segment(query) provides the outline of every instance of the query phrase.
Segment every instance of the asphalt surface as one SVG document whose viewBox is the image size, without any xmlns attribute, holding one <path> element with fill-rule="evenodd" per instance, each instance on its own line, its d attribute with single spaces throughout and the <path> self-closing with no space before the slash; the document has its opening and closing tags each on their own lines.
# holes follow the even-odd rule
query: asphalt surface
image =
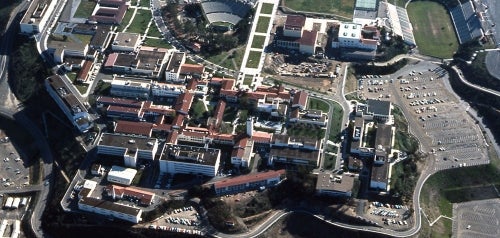
<svg viewBox="0 0 500 238">
<path fill-rule="evenodd" d="M 499 80 L 500 80 L 500 51 L 491 51 L 487 53 L 485 60 L 486 67 L 489 73 L 493 76 Z"/>
</svg>

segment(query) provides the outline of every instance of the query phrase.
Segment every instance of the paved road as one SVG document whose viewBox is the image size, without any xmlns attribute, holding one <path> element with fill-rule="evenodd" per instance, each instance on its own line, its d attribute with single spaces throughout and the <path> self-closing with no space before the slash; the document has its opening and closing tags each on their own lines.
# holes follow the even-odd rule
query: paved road
<svg viewBox="0 0 500 238">
<path fill-rule="evenodd" d="M 0 95 L 0 101 L 4 102 L 4 104 L 0 106 L 0 114 L 3 116 L 14 120 L 26 129 L 34 139 L 40 151 L 40 155 L 43 161 L 42 169 L 43 171 L 43 177 L 42 181 L 44 185 L 37 188 L 40 192 L 38 198 L 32 212 L 30 221 L 33 232 L 38 237 L 48 237 L 41 228 L 42 214 L 45 209 L 49 192 L 53 182 L 52 179 L 52 164 L 53 158 L 48 144 L 43 135 L 34 123 L 24 114 L 22 105 L 17 100 L 10 90 L 8 83 L 8 71 L 6 67 L 8 68 L 10 51 L 17 29 L 19 18 L 16 18 L 17 14 L 27 8 L 28 1 L 26 1 L 15 9 L 14 10 L 14 14 L 12 14 L 7 25 L 7 30 L 3 36 L 1 48 L 0 67 L 0 72 L 2 72 L 0 79 L 0 91 L 2 92 Z M 32 191 L 35 187 L 30 186 L 18 191 Z"/>
</svg>

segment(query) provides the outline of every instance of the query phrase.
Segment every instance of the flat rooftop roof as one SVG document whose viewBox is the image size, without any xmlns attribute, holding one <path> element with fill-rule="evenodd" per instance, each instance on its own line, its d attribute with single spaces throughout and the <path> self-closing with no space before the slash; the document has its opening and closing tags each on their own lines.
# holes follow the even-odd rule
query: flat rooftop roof
<svg viewBox="0 0 500 238">
<path fill-rule="evenodd" d="M 102 135 L 98 144 L 104 146 L 110 146 L 126 148 L 136 150 L 134 149 L 147 150 L 152 150 L 153 146 L 158 141 L 154 138 L 150 138 L 135 136 L 106 133 L 102 133 Z"/>
<path fill-rule="evenodd" d="M 118 32 L 115 37 L 113 44 L 114 45 L 124 46 L 127 47 L 135 47 L 138 43 L 140 36 L 141 35 L 137 33 L 119 32 Z"/>
<path fill-rule="evenodd" d="M 87 205 L 92 207 L 96 207 L 112 211 L 116 211 L 121 213 L 128 214 L 133 216 L 137 216 L 141 211 L 141 209 L 128 206 L 119 204 L 104 200 L 99 199 L 92 197 L 85 197 L 81 199 L 80 198 L 79 203 Z"/>
<path fill-rule="evenodd" d="M 376 132 L 375 145 L 376 149 L 378 146 L 382 146 L 384 148 L 391 147 L 392 143 L 392 125 L 378 124 Z"/>
<path fill-rule="evenodd" d="M 316 189 L 319 190 L 326 190 L 342 192 L 351 192 L 353 187 L 354 181 L 354 177 L 349 176 L 345 175 L 334 175 L 328 172 L 319 172 L 318 177 L 316 185 Z"/>
<path fill-rule="evenodd" d="M 290 159 L 304 159 L 310 161 L 316 162 L 319 158 L 319 151 L 317 150 L 312 150 L 314 151 L 309 150 L 295 149 L 291 149 L 286 147 L 282 148 L 276 147 L 272 147 L 270 151 L 270 156 L 283 157 Z"/>
<path fill-rule="evenodd" d="M 171 57 L 166 69 L 167 72 L 179 72 L 183 60 L 185 56 L 185 53 L 183 52 L 174 52 Z"/>
<path fill-rule="evenodd" d="M 33 0 L 28 8 L 21 21 L 21 23 L 29 23 L 34 19 L 36 23 L 38 23 L 45 13 L 52 1 L 53 0 Z"/>
<path fill-rule="evenodd" d="M 388 179 L 389 173 L 389 163 L 384 163 L 380 165 L 375 164 L 372 168 L 371 181 L 374 181 L 387 183 L 389 178 Z"/>
<path fill-rule="evenodd" d="M 208 148 L 194 146 L 182 145 L 176 144 L 178 145 L 166 145 L 165 150 L 162 156 L 161 160 L 167 160 L 188 163 L 207 165 L 214 166 L 217 162 L 220 157 L 220 153 L 221 153 L 220 149 Z"/>
</svg>

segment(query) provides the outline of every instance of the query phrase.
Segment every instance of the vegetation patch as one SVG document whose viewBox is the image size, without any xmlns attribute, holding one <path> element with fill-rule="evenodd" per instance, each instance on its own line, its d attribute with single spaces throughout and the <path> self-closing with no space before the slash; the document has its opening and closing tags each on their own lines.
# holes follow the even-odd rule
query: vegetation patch
<svg viewBox="0 0 500 238">
<path fill-rule="evenodd" d="M 443 4 L 432 1 L 416 1 L 410 3 L 407 9 L 410 20 L 411 21 L 416 42 L 419 48 L 420 53 L 431 56 L 441 58 L 452 58 L 455 51 L 457 51 L 459 45 L 449 13 Z"/>
<path fill-rule="evenodd" d="M 351 66 L 354 71 L 355 75 L 383 75 L 392 74 L 396 72 L 408 64 L 409 60 L 405 59 L 402 59 L 398 61 L 393 63 L 386 66 L 379 66 L 357 63 L 359 64 L 354 64 Z"/>
<path fill-rule="evenodd" d="M 264 47 L 265 38 L 267 37 L 259 35 L 254 35 L 253 40 L 252 38 L 252 43 L 251 48 L 256 48 L 263 49 Z"/>
<path fill-rule="evenodd" d="M 167 41 L 163 39 L 147 38 L 146 37 L 144 44 L 144 45 L 152 47 L 163 48 L 170 49 L 173 47 Z"/>
<path fill-rule="evenodd" d="M 329 140 L 330 140 L 337 143 L 341 141 L 341 133 L 343 114 L 343 109 L 341 105 L 335 102 L 332 102 L 333 108 L 332 118 L 329 118 L 330 129 Z"/>
<path fill-rule="evenodd" d="M 262 52 L 256 51 L 250 51 L 248 57 L 246 64 L 246 67 L 249 68 L 257 68 L 260 62 L 260 57 L 261 59 Z"/>
<path fill-rule="evenodd" d="M 262 5 L 260 13 L 263 14 L 272 14 L 273 12 L 272 13 L 274 5 L 275 4 L 267 3 L 262 3 Z"/>
<path fill-rule="evenodd" d="M 325 102 L 321 100 L 315 98 L 309 97 L 308 104 L 308 105 L 307 109 L 312 110 L 320 110 L 325 113 L 328 113 L 330 106 Z"/>
<path fill-rule="evenodd" d="M 327 13 L 332 14 L 339 15 L 346 18 L 352 18 L 354 10 L 354 5 L 355 1 L 351 0 L 327 0 L 329 1 L 323 0 L 288 0 L 283 4 L 289 8 L 296 11 L 302 11 L 322 13 Z"/>
<path fill-rule="evenodd" d="M 258 19 L 256 28 L 255 32 L 263 33 L 267 33 L 268 27 L 269 29 L 270 17 L 260 16 Z"/>
<path fill-rule="evenodd" d="M 97 4 L 97 1 L 91 0 L 81 0 L 81 1 L 73 17 L 78 18 L 86 18 L 90 17 L 94 9 Z"/>
<path fill-rule="evenodd" d="M 119 26 L 118 26 L 116 31 L 119 32 L 123 31 L 124 29 L 129 23 L 133 15 L 134 11 L 130 9 L 129 8 L 126 12 L 124 17 L 121 22 Z"/>
<path fill-rule="evenodd" d="M 127 32 L 143 34 L 152 18 L 151 11 L 147 10 L 137 10 L 137 12 L 131 24 L 128 29 L 126 29 Z"/>
<path fill-rule="evenodd" d="M 324 138 L 325 134 L 325 130 L 322 128 L 313 125 L 307 124 L 295 124 L 293 125 L 287 129 L 287 134 L 293 136 L 310 138 L 319 139 L 317 140 Z"/>
</svg>

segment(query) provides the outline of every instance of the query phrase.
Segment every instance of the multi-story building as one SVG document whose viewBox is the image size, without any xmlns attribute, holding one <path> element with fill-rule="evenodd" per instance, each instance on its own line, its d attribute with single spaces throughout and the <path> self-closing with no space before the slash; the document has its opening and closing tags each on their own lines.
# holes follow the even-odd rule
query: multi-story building
<svg viewBox="0 0 500 238">
<path fill-rule="evenodd" d="M 285 170 L 280 170 L 276 171 L 270 171 L 239 176 L 233 178 L 227 179 L 222 180 L 214 183 L 212 186 L 217 196 L 232 194 L 243 192 L 251 190 L 259 189 L 263 187 L 265 188 L 275 186 L 277 185 L 286 178 L 286 174 Z"/>
<path fill-rule="evenodd" d="M 298 108 L 301 110 L 302 110 L 306 109 L 308 102 L 308 93 L 305 91 L 297 91 L 293 97 L 292 104 L 292 108 Z"/>
<path fill-rule="evenodd" d="M 316 193 L 319 195 L 335 196 L 346 197 L 352 197 L 352 191 L 354 183 L 354 177 L 346 175 L 334 175 L 328 172 L 319 172 L 316 187 Z"/>
<path fill-rule="evenodd" d="M 120 33 L 117 33 L 111 47 L 114 52 L 136 52 L 140 45 L 140 34 L 134 33 L 122 32 L 118 32 Z"/>
<path fill-rule="evenodd" d="M 180 83 L 184 82 L 184 79 L 181 80 L 179 77 L 180 77 L 180 73 L 181 65 L 184 64 L 186 58 L 186 54 L 183 52 L 174 52 L 170 58 L 165 71 L 165 79 L 167 82 Z"/>
<path fill-rule="evenodd" d="M 45 86 L 47 91 L 56 102 L 66 116 L 71 122 L 79 131 L 83 133 L 88 131 L 93 125 L 92 120 L 84 105 L 75 97 L 67 87 L 62 78 L 58 75 L 53 75 L 45 80 Z"/>
<path fill-rule="evenodd" d="M 56 63 L 62 63 L 65 61 L 65 57 L 73 57 L 80 58 L 84 59 L 86 57 L 88 50 L 88 45 L 80 42 L 58 41 L 51 41 L 48 45 L 48 53 L 52 55 Z"/>
<path fill-rule="evenodd" d="M 186 91 L 185 86 L 181 84 L 169 84 L 154 82 L 151 87 L 152 95 L 152 96 L 157 97 L 178 97 L 178 96 Z"/>
<path fill-rule="evenodd" d="M 283 31 L 276 34 L 275 39 L 276 44 L 281 47 L 293 50 L 296 50 L 302 53 L 309 54 L 315 54 L 316 50 L 316 46 L 319 46 L 318 41 L 318 30 L 308 30 L 304 29 L 306 22 L 306 17 L 299 15 L 288 15 L 285 23 L 283 26 Z"/>
<path fill-rule="evenodd" d="M 177 173 L 185 174 L 202 175 L 212 177 L 216 176 L 219 168 L 221 153 L 220 149 L 182 145 L 174 145 L 166 144 L 160 158 L 160 171 L 172 174 L 179 174 Z"/>
<path fill-rule="evenodd" d="M 53 12 L 58 1 L 54 0 L 33 0 L 30 4 L 23 17 L 20 23 L 20 29 L 21 33 L 26 34 L 35 34 L 43 31 L 47 23 L 50 16 Z"/>
<path fill-rule="evenodd" d="M 143 46 L 137 54 L 133 54 L 115 53 L 109 54 L 104 67 L 108 68 L 114 72 L 121 74 L 134 75 L 140 75 L 156 79 L 160 79 L 159 78 L 162 72 L 163 66 L 166 60 L 167 56 L 167 49 L 159 48 L 145 47 Z"/>
<path fill-rule="evenodd" d="M 97 154 L 116 156 L 123 156 L 125 165 L 129 167 L 136 167 L 137 159 L 153 160 L 157 151 L 158 147 L 158 143 L 157 139 L 153 138 L 139 137 L 140 136 L 123 135 L 106 133 L 102 133 L 97 144 Z"/>
<path fill-rule="evenodd" d="M 107 181 L 110 182 L 124 185 L 128 185 L 127 186 L 131 184 L 134 178 L 137 173 L 137 170 L 129 168 L 113 165 L 107 175 Z"/>
<path fill-rule="evenodd" d="M 391 110 L 392 106 L 390 101 L 368 99 L 366 104 L 358 103 L 356 107 L 356 116 L 362 117 L 366 120 L 374 120 L 383 123 L 388 123 L 392 122 Z"/>
<path fill-rule="evenodd" d="M 249 138 L 243 138 L 234 146 L 231 155 L 231 164 L 244 167 L 248 167 L 251 159 L 251 154 L 253 150 L 254 143 L 253 141 L 248 139 Z"/>
<path fill-rule="evenodd" d="M 120 97 L 137 98 L 145 99 L 149 98 L 150 93 L 151 89 L 151 85 L 152 81 L 150 80 L 137 79 L 131 78 L 127 78 L 119 77 L 115 76 L 111 83 L 111 89 L 110 91 L 111 95 Z"/>
<path fill-rule="evenodd" d="M 292 123 L 306 124 L 319 126 L 324 127 L 327 125 L 328 121 L 328 115 L 325 113 L 319 110 L 301 110 L 297 108 L 297 109 L 292 110 L 289 117 L 289 122 Z"/>
<path fill-rule="evenodd" d="M 88 18 L 89 21 L 93 21 L 98 23 L 109 24 L 120 24 L 127 10 L 129 5 L 126 0 L 99 0 L 95 10 L 93 11 L 93 15 Z"/>
<path fill-rule="evenodd" d="M 337 48 L 339 47 L 344 48 L 355 48 L 359 49 L 372 51 L 377 49 L 380 34 L 377 28 L 372 26 L 363 26 L 357 23 L 341 23 L 338 30 L 338 42 L 332 42 L 332 47 Z"/>
<path fill-rule="evenodd" d="M 272 138 L 271 149 L 269 155 L 269 160 L 268 162 L 270 166 L 274 163 L 285 163 L 315 167 L 319 166 L 320 159 L 322 152 L 321 141 L 310 139 L 303 138 L 291 137 L 284 135 L 274 134 Z"/>
<path fill-rule="evenodd" d="M 155 193 L 150 192 L 134 187 L 125 187 L 114 185 L 109 185 L 103 189 L 106 195 L 114 199 L 132 199 L 137 200 L 139 205 L 146 206 L 148 206 L 152 204 L 154 199 L 156 198 Z"/>
<path fill-rule="evenodd" d="M 139 223 L 141 221 L 142 209 L 111 202 L 92 197 L 84 197 L 78 201 L 78 208 L 81 210 L 106 216 L 135 223 Z"/>
</svg>

